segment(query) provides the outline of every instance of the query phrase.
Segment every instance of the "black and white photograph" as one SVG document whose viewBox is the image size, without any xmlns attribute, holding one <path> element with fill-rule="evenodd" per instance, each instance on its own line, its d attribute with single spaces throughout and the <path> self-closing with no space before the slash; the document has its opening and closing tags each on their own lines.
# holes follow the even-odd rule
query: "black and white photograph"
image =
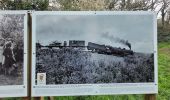
<svg viewBox="0 0 170 100">
<path fill-rule="evenodd" d="M 82 84 L 105 83 L 129 83 L 150 82 L 154 82 L 154 58 L 153 35 L 153 15 L 124 15 L 126 16 L 118 15 L 94 15 L 92 16 L 74 15 L 67 16 L 63 15 L 38 15 L 36 22 L 36 73 L 46 73 L 46 84 Z"/>
<path fill-rule="evenodd" d="M 12 86 L 15 88 L 21 86 L 22 89 L 25 84 L 26 77 L 24 73 L 25 72 L 25 68 L 26 66 L 24 64 L 26 59 L 24 57 L 24 46 L 25 48 L 24 40 L 25 32 L 27 32 L 26 29 L 27 26 L 25 25 L 26 23 L 26 17 L 27 15 L 23 12 L 14 12 L 2 11 L 4 12 L 0 12 L 0 87 L 1 87 L 2 91 L 1 92 L 4 90 L 2 87 L 6 87 L 10 92 L 10 89 L 12 89 Z M 10 93 L 9 91 L 8 95 L 10 95 Z M 21 95 L 26 95 L 22 92 L 23 94 Z M 16 89 L 16 93 L 18 92 Z M 2 93 L 2 95 L 2 97 L 4 93 Z M 0 92 L 0 97 L 1 95 L 1 94 Z M 13 92 L 15 93 L 14 90 Z M 12 94 L 11 96 L 13 96 Z"/>
<path fill-rule="evenodd" d="M 34 45 L 35 51 L 33 52 L 35 57 L 35 69 L 35 73 L 34 79 L 35 85 L 40 86 L 40 81 L 39 77 L 42 77 L 46 83 L 42 84 L 48 86 L 54 85 L 58 85 L 81 84 L 81 85 L 86 84 L 103 84 L 126 83 L 155 83 L 155 67 L 154 52 L 155 54 L 154 45 L 154 32 L 155 34 L 154 25 L 154 18 L 153 13 L 145 14 L 130 14 L 126 12 L 125 14 L 99 14 L 90 14 L 85 15 L 86 11 L 82 14 L 68 14 L 47 14 L 37 14 L 34 19 L 35 34 Z M 39 76 L 42 72 L 45 76 Z"/>
</svg>

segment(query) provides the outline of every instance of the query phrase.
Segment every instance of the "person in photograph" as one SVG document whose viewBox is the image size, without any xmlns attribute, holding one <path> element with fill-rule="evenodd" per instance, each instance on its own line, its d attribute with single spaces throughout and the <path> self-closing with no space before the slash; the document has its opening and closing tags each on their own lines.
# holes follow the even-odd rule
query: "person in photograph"
<svg viewBox="0 0 170 100">
<path fill-rule="evenodd" d="M 5 41 L 5 39 L 1 38 L 0 39 L 0 74 L 3 74 L 4 71 L 3 70 L 2 61 L 3 63 L 3 54 L 2 56 L 3 50 L 5 48 L 3 48 Z"/>
<path fill-rule="evenodd" d="M 15 57 L 14 57 L 12 45 L 12 41 L 7 41 L 4 46 L 3 55 L 4 56 L 2 64 L 4 68 L 5 74 L 6 75 L 10 75 L 12 70 L 16 67 L 15 63 L 16 63 Z"/>
</svg>

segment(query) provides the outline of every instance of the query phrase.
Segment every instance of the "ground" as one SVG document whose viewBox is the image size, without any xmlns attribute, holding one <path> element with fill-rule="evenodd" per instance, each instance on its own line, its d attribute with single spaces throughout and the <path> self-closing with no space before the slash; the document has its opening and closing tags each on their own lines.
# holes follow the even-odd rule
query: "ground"
<svg viewBox="0 0 170 100">
<path fill-rule="evenodd" d="M 17 65 L 15 66 L 18 66 L 18 70 L 11 73 L 13 74 L 9 75 L 4 75 L 4 74 L 2 71 L 0 74 L 0 86 L 7 85 L 22 85 L 23 83 L 23 74 L 22 76 L 23 72 L 23 64 L 20 62 L 19 62 L 15 64 Z"/>
<path fill-rule="evenodd" d="M 3 83 L 3 85 L 18 85 L 22 84 L 22 80 L 21 82 L 22 78 L 20 77 L 8 76 L 4 75 L 0 75 L 0 83 Z"/>
<path fill-rule="evenodd" d="M 77 49 L 69 48 L 63 48 L 61 49 L 52 49 L 54 50 L 46 49 L 38 49 L 36 54 L 36 63 L 37 61 L 36 68 L 36 73 L 46 73 L 46 76 L 47 84 L 84 84 L 105 83 L 128 83 L 147 82 L 153 82 L 154 80 L 154 63 L 153 54 L 151 53 L 136 53 L 123 56 L 119 56 L 103 54 L 93 53 L 89 51 L 85 51 Z"/>
</svg>

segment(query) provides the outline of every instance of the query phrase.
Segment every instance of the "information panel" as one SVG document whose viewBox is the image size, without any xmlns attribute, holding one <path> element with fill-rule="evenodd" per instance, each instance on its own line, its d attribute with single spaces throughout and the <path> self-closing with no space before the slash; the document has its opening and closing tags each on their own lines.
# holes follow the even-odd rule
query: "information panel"
<svg viewBox="0 0 170 100">
<path fill-rule="evenodd" d="M 25 11 L 0 11 L 0 97 L 15 97 L 26 96 L 27 94 L 27 12 Z"/>
<path fill-rule="evenodd" d="M 69 12 L 65 11 L 57 12 L 34 12 L 32 15 L 33 30 L 32 35 L 32 93 L 33 96 L 59 96 L 82 95 L 97 95 L 120 94 L 141 94 L 158 93 L 157 56 L 157 29 L 156 14 L 153 12 L 138 11 L 132 12 L 129 11 L 125 12 L 109 12 L 103 11 L 99 12 L 93 11 L 82 11 L 84 12 L 77 11 L 73 11 Z"/>
</svg>

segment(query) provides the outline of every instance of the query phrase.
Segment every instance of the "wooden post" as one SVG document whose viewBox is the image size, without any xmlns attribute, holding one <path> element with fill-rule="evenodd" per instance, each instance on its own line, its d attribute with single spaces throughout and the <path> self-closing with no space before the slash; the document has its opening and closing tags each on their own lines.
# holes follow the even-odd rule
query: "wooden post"
<svg viewBox="0 0 170 100">
<path fill-rule="evenodd" d="M 156 94 L 145 94 L 144 100 L 156 100 Z"/>
<path fill-rule="evenodd" d="M 54 97 L 50 96 L 49 98 L 48 96 L 48 100 L 54 100 Z"/>
<path fill-rule="evenodd" d="M 28 92 L 28 98 L 31 100 L 31 89 L 32 87 L 31 88 L 32 81 L 31 76 L 32 78 L 31 74 L 32 76 L 31 69 L 32 71 L 31 67 L 32 69 L 31 65 L 32 67 L 32 60 L 31 62 L 32 56 L 32 52 L 31 54 L 32 50 L 32 17 L 30 11 L 28 14 L 28 24 L 29 26 L 28 25 L 29 29 L 28 39 L 29 37 L 28 44 L 28 49 L 29 47 L 28 52 L 28 90 L 27 88 Z"/>
<path fill-rule="evenodd" d="M 28 24 L 28 29 L 27 34 L 28 32 L 27 36 L 28 42 L 27 46 L 28 44 L 28 57 L 27 55 L 28 59 L 27 57 L 28 61 L 27 66 L 28 64 L 27 69 L 27 94 L 28 96 L 27 97 L 23 97 L 23 100 L 31 100 L 31 85 L 32 81 L 31 76 L 32 78 L 31 74 L 32 76 L 31 70 L 32 62 L 31 64 L 32 60 L 31 62 L 32 56 L 32 18 L 31 13 L 29 10 L 27 14 L 28 14 L 28 18 L 27 22 L 28 20 L 27 24 L 28 22 L 27 26 Z"/>
<path fill-rule="evenodd" d="M 41 97 L 34 97 L 33 100 L 45 100 Z"/>
<path fill-rule="evenodd" d="M 44 100 L 44 97 L 40 97 L 40 100 Z"/>
<path fill-rule="evenodd" d="M 45 100 L 44 97 L 34 97 L 34 100 Z"/>
<path fill-rule="evenodd" d="M 27 97 L 23 97 L 23 100 L 32 100 Z"/>
</svg>

